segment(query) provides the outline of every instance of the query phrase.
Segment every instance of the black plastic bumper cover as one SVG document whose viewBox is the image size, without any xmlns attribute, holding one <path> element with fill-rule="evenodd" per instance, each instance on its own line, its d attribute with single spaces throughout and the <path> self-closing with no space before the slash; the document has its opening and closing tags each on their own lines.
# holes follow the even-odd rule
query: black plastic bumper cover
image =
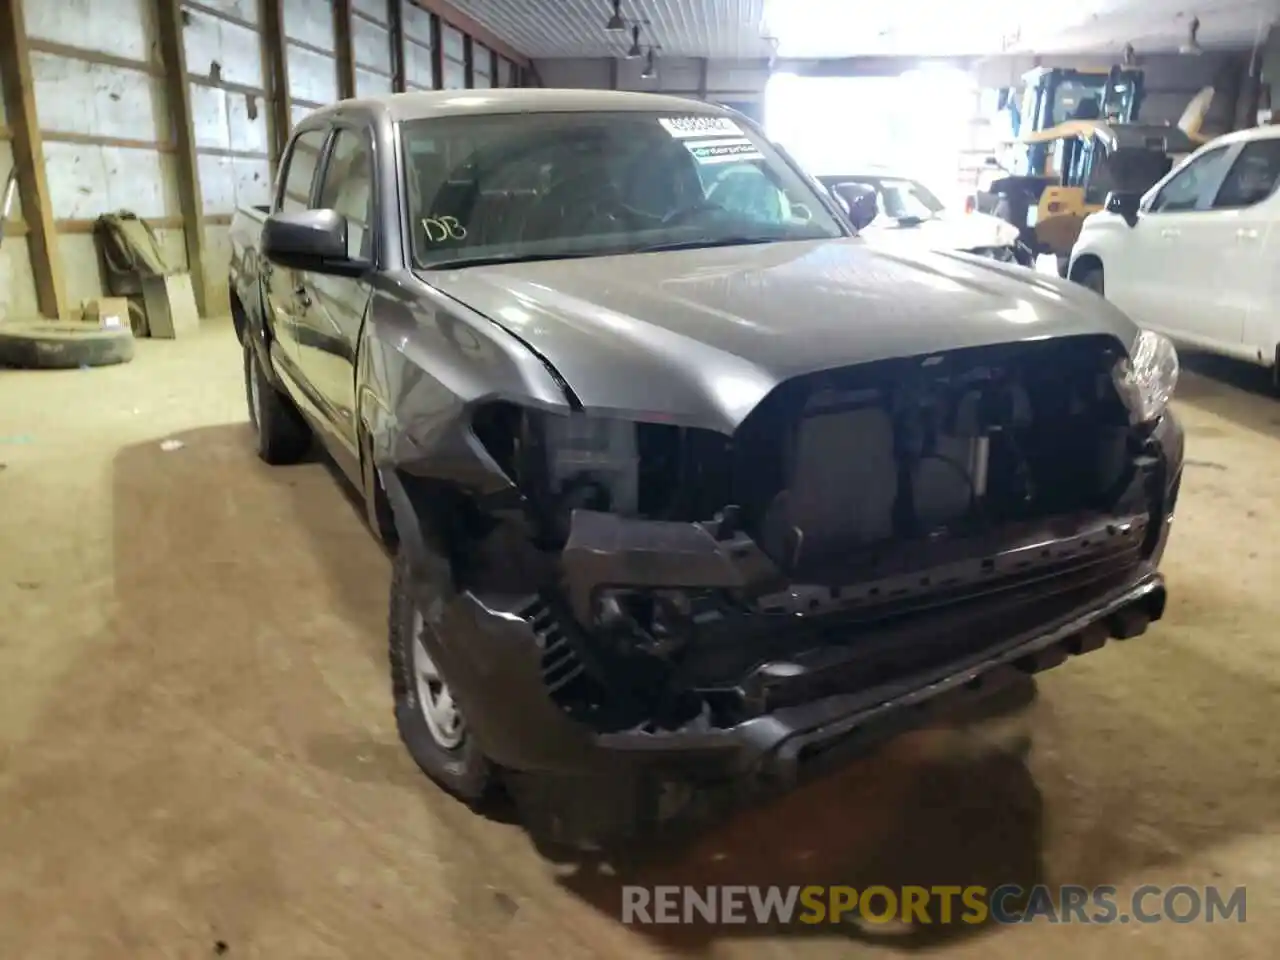
<svg viewBox="0 0 1280 960">
<path fill-rule="evenodd" d="M 1100 647 L 1109 636 L 1124 639 L 1137 635 L 1163 614 L 1166 587 L 1160 574 L 1146 566 L 1138 580 L 1073 616 L 973 656 L 884 685 L 781 709 L 730 728 L 705 731 L 595 733 L 568 716 L 550 699 L 543 681 L 539 647 L 532 627 L 520 613 L 523 602 L 501 603 L 464 593 L 449 605 L 437 637 L 447 648 L 446 665 L 453 689 L 482 748 L 497 763 L 522 771 L 605 776 L 644 767 L 677 778 L 682 775 L 700 781 L 746 777 L 784 783 L 796 779 L 801 761 L 832 746 L 853 746 L 882 727 L 917 723 L 922 708 L 953 693 L 971 692 L 987 681 L 993 684 L 1011 672 L 1034 673 Z"/>
</svg>

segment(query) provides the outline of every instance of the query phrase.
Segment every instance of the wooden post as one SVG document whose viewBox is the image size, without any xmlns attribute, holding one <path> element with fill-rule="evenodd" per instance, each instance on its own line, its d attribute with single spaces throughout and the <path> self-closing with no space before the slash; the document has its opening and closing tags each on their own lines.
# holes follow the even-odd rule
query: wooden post
<svg viewBox="0 0 1280 960">
<path fill-rule="evenodd" d="M 354 60 L 352 41 L 352 19 L 351 0 L 334 0 L 333 11 L 335 31 L 335 45 L 338 79 L 338 89 L 339 99 L 353 98 L 356 94 Z"/>
<path fill-rule="evenodd" d="M 164 86 L 177 148 L 179 197 L 188 267 L 197 308 L 201 316 L 207 316 L 207 290 L 204 257 L 204 219 L 197 160 L 189 84 L 182 33 L 181 0 L 154 0 L 157 18 L 158 39 L 164 67 Z"/>
<path fill-rule="evenodd" d="M 390 38 L 392 65 L 392 90 L 396 93 L 405 92 L 407 87 L 406 76 L 406 43 L 404 29 L 402 0 L 388 0 L 388 21 Z"/>
<path fill-rule="evenodd" d="M 279 164 L 283 156 L 291 125 L 291 114 L 287 58 L 285 54 L 285 33 L 283 17 L 283 0 L 262 0 L 261 15 L 263 54 L 267 93 L 270 103 L 269 107 L 271 147 L 273 174 L 278 173 Z"/>
<path fill-rule="evenodd" d="M 463 44 L 464 86 L 468 89 L 474 88 L 474 46 L 472 38 L 468 35 L 464 35 Z"/>
<path fill-rule="evenodd" d="M 36 110 L 22 0 L 0 0 L 0 80 L 3 84 L 14 165 L 17 173 L 18 188 L 26 229 L 28 249 L 39 311 L 43 316 L 53 319 L 69 318 L 70 312 L 63 281 L 52 207 L 45 172 L 45 161 Z"/>
<path fill-rule="evenodd" d="M 432 60 L 433 90 L 442 90 L 444 85 L 443 60 L 443 32 L 441 19 L 438 14 L 432 14 L 430 19 L 432 45 L 431 54 Z"/>
</svg>

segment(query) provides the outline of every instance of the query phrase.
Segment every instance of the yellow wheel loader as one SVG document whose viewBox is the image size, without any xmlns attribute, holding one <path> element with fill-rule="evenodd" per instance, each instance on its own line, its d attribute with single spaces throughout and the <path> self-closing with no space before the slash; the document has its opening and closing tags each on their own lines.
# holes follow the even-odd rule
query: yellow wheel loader
<svg viewBox="0 0 1280 960">
<path fill-rule="evenodd" d="M 987 159 L 993 173 L 969 206 L 996 215 L 1019 227 L 1022 241 L 1037 254 L 1053 252 L 1062 257 L 1058 225 L 1039 229 L 1046 216 L 1066 216 L 1058 211 L 1075 208 L 1077 194 L 1094 174 L 1095 159 L 1119 150 L 1126 151 L 1121 161 L 1129 190 L 1146 189 L 1164 172 L 1141 184 L 1151 171 L 1168 165 L 1208 140 L 1201 128 L 1213 99 L 1214 87 L 1205 87 L 1191 100 L 1177 124 L 1143 124 L 1135 120 L 1141 100 L 1141 71 L 1113 69 L 1102 76 L 1112 97 L 1082 97 L 1077 89 L 1050 82 L 1053 74 L 1081 75 L 1082 71 L 1044 71 L 1035 85 L 1029 85 L 1024 100 L 1033 109 L 1029 125 L 1024 119 L 1019 136 L 1005 146 L 1000 158 Z"/>
</svg>

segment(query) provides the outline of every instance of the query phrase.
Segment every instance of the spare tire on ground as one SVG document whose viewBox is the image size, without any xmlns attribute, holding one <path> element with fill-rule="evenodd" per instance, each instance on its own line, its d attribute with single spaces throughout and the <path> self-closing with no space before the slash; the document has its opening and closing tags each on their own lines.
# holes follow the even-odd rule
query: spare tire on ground
<svg viewBox="0 0 1280 960">
<path fill-rule="evenodd" d="M 80 322 L 26 321 L 20 322 L 0 322 L 0 366 L 34 369 L 68 369 L 104 366 L 124 363 L 134 359 L 135 339 L 131 330 L 124 328 L 106 328 Z"/>
</svg>

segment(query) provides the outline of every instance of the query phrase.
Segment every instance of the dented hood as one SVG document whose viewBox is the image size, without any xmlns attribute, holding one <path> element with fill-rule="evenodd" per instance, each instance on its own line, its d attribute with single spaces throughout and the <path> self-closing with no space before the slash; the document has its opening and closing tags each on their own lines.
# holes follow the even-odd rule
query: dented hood
<svg viewBox="0 0 1280 960">
<path fill-rule="evenodd" d="M 968 347 L 1081 334 L 1112 334 L 1127 348 L 1138 331 L 1122 313 L 1083 288 L 989 260 L 941 253 L 910 256 L 874 250 L 857 238 L 849 238 L 486 266 L 422 273 L 424 281 L 511 331 L 556 369 L 588 411 L 702 427 L 730 433 L 776 385 L 794 376 L 860 363 Z"/>
</svg>

